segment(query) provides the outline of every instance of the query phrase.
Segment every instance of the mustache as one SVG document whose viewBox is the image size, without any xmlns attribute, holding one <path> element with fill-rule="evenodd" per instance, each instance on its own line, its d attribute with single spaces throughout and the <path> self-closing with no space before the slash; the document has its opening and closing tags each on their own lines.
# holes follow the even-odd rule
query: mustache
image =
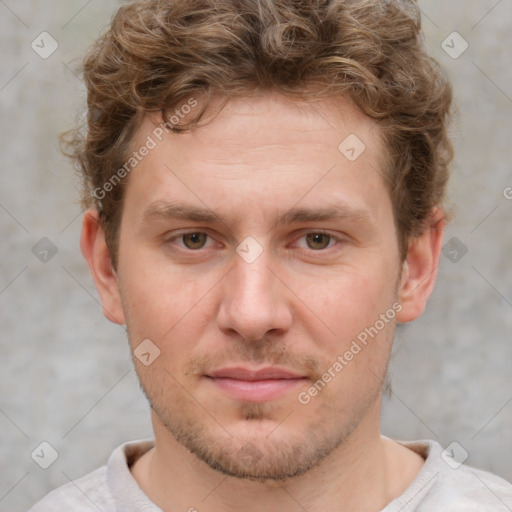
<svg viewBox="0 0 512 512">
<path fill-rule="evenodd" d="M 322 376 L 321 367 L 316 357 L 307 354 L 293 353 L 287 347 L 274 341 L 245 341 L 236 345 L 231 345 L 222 349 L 220 353 L 210 353 L 192 358 L 185 369 L 185 375 L 200 376 L 220 368 L 232 366 L 242 366 L 249 363 L 267 366 L 278 366 L 300 374 L 306 375 L 316 380 Z"/>
</svg>

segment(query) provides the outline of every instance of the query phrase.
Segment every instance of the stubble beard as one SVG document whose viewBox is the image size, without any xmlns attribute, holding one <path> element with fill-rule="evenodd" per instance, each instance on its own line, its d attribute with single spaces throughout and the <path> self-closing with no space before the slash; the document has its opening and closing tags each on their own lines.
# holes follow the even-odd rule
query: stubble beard
<svg viewBox="0 0 512 512">
<path fill-rule="evenodd" d="M 305 473 L 348 444 L 349 439 L 367 415 L 380 409 L 382 386 L 386 381 L 390 353 L 380 366 L 381 375 L 373 374 L 375 381 L 355 403 L 341 401 L 335 388 L 327 386 L 311 404 L 305 406 L 296 402 L 276 412 L 276 405 L 271 403 L 238 403 L 235 419 L 247 425 L 248 429 L 239 429 L 250 435 L 232 433 L 207 411 L 208 404 L 201 404 L 164 367 L 156 368 L 158 360 L 153 365 L 151 378 L 145 379 L 145 371 L 137 370 L 141 388 L 149 402 L 156 421 L 179 443 L 210 468 L 227 476 L 261 482 L 269 481 L 282 482 Z M 242 360 L 280 364 L 292 362 L 289 367 L 309 369 L 305 374 L 312 375 L 311 384 L 322 375 L 317 361 L 310 358 L 286 358 L 285 346 L 275 350 L 275 343 L 242 345 L 249 348 L 235 350 L 233 360 Z M 199 374 L 201 369 L 205 367 L 204 361 L 197 361 L 187 368 L 189 372 Z M 300 427 L 293 430 L 287 425 L 287 421 L 297 421 L 299 417 Z M 387 335 L 391 343 L 395 333 L 393 328 Z M 263 426 L 265 422 L 272 426 L 266 429 L 253 427 Z M 154 372 L 160 372 L 160 378 L 156 379 Z"/>
<path fill-rule="evenodd" d="M 261 429 L 255 429 L 256 433 L 234 435 L 213 418 L 197 403 L 190 396 L 165 398 L 145 387 L 141 382 L 141 386 L 159 423 L 165 428 L 174 439 L 210 468 L 225 475 L 241 479 L 263 482 L 269 481 L 282 482 L 306 473 L 346 444 L 372 406 L 380 397 L 380 392 L 366 397 L 363 403 L 358 404 L 358 408 L 349 415 L 341 413 L 329 403 L 336 396 L 324 396 L 324 402 L 315 410 L 315 414 L 302 424 L 300 430 L 290 431 L 286 424 L 287 419 L 297 419 L 298 415 L 305 412 L 309 406 L 297 405 L 292 411 L 283 409 L 282 413 L 283 421 L 265 432 Z M 268 419 L 270 407 L 268 404 L 244 403 L 238 407 L 238 419 L 246 424 L 249 430 L 254 431 L 251 427 L 260 425 Z M 172 408 L 165 405 L 170 403 L 175 404 Z M 287 429 L 287 434 L 283 436 L 283 429 Z"/>
</svg>

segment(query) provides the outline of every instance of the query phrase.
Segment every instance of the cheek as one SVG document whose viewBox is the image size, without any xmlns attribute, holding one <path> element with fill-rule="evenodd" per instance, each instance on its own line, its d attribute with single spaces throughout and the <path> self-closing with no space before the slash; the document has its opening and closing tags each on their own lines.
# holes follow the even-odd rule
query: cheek
<svg viewBox="0 0 512 512">
<path fill-rule="evenodd" d="M 120 269 L 121 283 L 120 289 L 132 346 L 145 339 L 149 339 L 155 343 L 164 354 L 172 351 L 174 357 L 180 346 L 186 345 L 188 350 L 192 348 L 200 333 L 211 317 L 212 304 L 207 293 L 217 281 L 210 278 L 201 279 L 197 278 L 193 279 L 177 268 L 161 267 L 135 256 L 124 261 L 124 267 Z"/>
<path fill-rule="evenodd" d="M 351 340 L 363 329 L 371 325 L 391 306 L 394 299 L 394 287 L 391 274 L 379 266 L 374 266 L 373 272 L 370 266 L 360 269 L 352 268 L 341 271 L 337 274 L 333 274 L 323 281 L 322 285 L 310 282 L 302 282 L 300 296 L 306 306 L 314 313 L 318 323 L 318 329 L 328 327 L 336 340 Z"/>
</svg>

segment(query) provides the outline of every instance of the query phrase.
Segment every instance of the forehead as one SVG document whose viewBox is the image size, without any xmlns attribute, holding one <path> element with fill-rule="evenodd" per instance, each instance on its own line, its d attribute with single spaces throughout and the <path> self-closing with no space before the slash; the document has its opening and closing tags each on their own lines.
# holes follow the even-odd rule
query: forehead
<svg viewBox="0 0 512 512">
<path fill-rule="evenodd" d="M 222 137 L 223 146 L 211 146 L 210 152 L 223 152 L 227 145 L 246 151 L 252 146 L 266 145 L 271 147 L 273 142 L 292 145 L 299 139 L 314 143 L 318 141 L 318 136 L 326 137 L 324 142 L 337 148 L 340 138 L 351 133 L 358 136 L 372 151 L 380 152 L 383 148 L 371 147 L 381 143 L 381 133 L 374 121 L 365 115 L 347 97 L 337 97 L 321 98 L 307 101 L 294 99 L 273 91 L 262 92 L 250 97 L 234 97 L 221 107 L 222 97 L 216 95 L 207 108 L 206 117 L 210 122 L 198 129 L 182 134 L 183 140 L 190 138 L 206 143 L 217 139 L 219 130 L 223 131 Z M 159 114 L 153 114 L 146 117 L 136 134 L 136 142 L 142 142 L 143 138 L 163 124 Z M 179 115 L 188 121 L 201 107 L 200 98 L 195 109 L 188 109 L 189 115 Z M 179 120 L 179 116 L 174 116 L 174 120 Z M 177 111 L 182 109 L 178 106 Z"/>
<path fill-rule="evenodd" d="M 280 94 L 267 92 L 253 97 L 232 98 L 220 111 L 216 110 L 221 102 L 210 104 L 206 114 L 207 123 L 184 133 L 161 133 L 162 119 L 157 115 L 147 116 L 139 128 L 132 144 L 132 150 L 136 151 L 151 139 L 153 147 L 130 176 L 126 193 L 139 202 L 164 200 L 169 196 L 186 194 L 196 202 L 208 198 L 211 205 L 236 204 L 238 198 L 242 204 L 252 197 L 262 206 L 276 207 L 275 198 L 284 199 L 287 193 L 287 207 L 301 198 L 309 188 L 317 193 L 329 194 L 342 182 L 348 195 L 366 194 L 368 203 L 386 192 L 383 177 L 386 156 L 378 127 L 347 100 L 343 98 L 331 98 L 305 102 L 287 98 Z M 197 111 L 202 107 L 198 101 Z"/>
</svg>

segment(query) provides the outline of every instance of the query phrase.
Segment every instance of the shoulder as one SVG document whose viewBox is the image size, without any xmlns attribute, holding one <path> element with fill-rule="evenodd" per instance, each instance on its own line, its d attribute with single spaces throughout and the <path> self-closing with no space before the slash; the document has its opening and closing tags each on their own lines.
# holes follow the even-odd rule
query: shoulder
<svg viewBox="0 0 512 512">
<path fill-rule="evenodd" d="M 72 510 L 76 512 L 87 512 L 91 511 L 114 512 L 118 510 L 143 510 L 160 511 L 145 496 L 130 473 L 130 466 L 143 454 L 153 446 L 152 440 L 139 440 L 125 443 L 114 450 L 108 460 L 107 464 L 76 480 L 71 481 L 51 492 L 31 508 L 28 512 L 61 512 L 65 510 Z"/>
<path fill-rule="evenodd" d="M 463 464 L 456 469 L 449 468 L 439 473 L 439 479 L 432 496 L 432 501 L 435 506 L 448 503 L 453 503 L 452 507 L 454 511 L 491 511 L 495 512 L 502 511 L 510 511 L 512 506 L 512 484 L 494 474 Z"/>
<path fill-rule="evenodd" d="M 52 491 L 30 509 L 29 512 L 49 512 L 67 510 L 73 510 L 79 512 L 97 511 L 110 512 L 114 508 L 109 508 L 113 503 L 106 481 L 107 470 L 107 466 L 102 466 L 94 471 L 74 481 L 68 483 Z"/>
<path fill-rule="evenodd" d="M 459 454 L 450 446 L 445 450 L 437 441 L 427 440 L 411 442 L 400 442 L 400 443 L 425 457 L 425 463 L 420 472 L 404 494 L 385 508 L 385 512 L 394 512 L 395 510 L 425 512 L 444 510 L 448 512 L 502 512 L 512 511 L 512 484 L 494 474 L 457 462 L 464 458 L 464 453 Z"/>
</svg>

